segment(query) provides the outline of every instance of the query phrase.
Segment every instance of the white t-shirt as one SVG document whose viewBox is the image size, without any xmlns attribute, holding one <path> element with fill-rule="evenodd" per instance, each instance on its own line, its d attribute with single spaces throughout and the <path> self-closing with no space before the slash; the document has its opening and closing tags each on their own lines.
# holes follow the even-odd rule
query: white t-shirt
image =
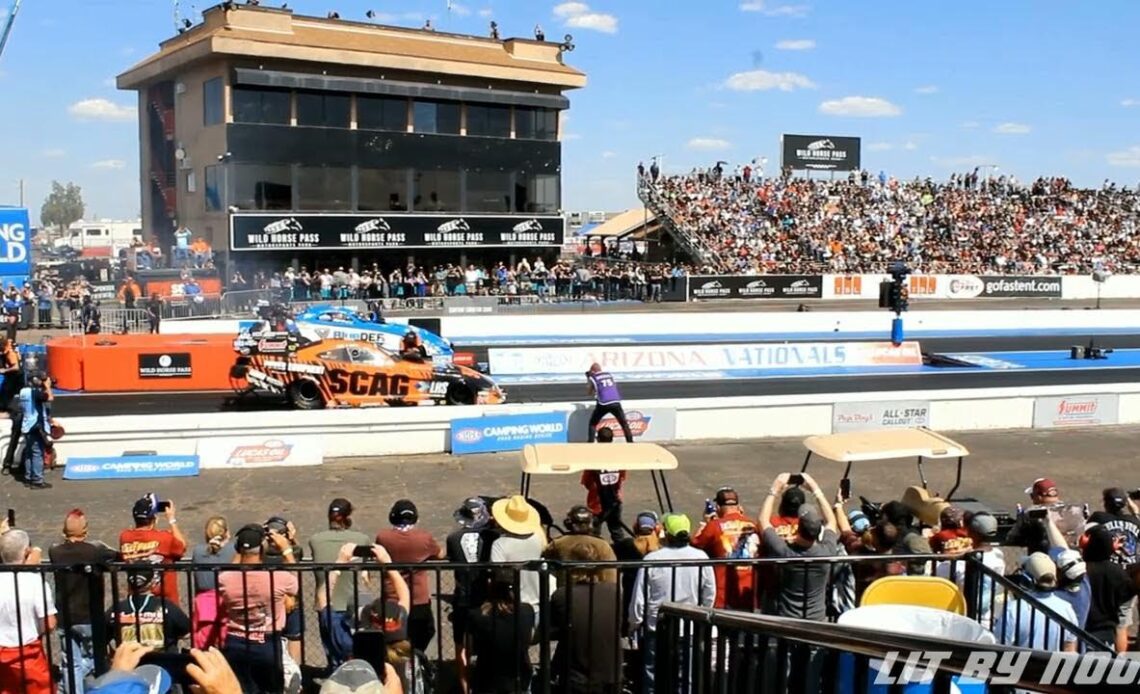
<svg viewBox="0 0 1140 694">
<path fill-rule="evenodd" d="M 19 647 L 36 641 L 40 638 L 43 620 L 47 617 L 56 614 L 53 592 L 39 575 L 28 572 L 0 574 L 0 647 L 7 648 Z M 17 589 L 19 593 L 19 603 L 16 599 Z"/>
</svg>

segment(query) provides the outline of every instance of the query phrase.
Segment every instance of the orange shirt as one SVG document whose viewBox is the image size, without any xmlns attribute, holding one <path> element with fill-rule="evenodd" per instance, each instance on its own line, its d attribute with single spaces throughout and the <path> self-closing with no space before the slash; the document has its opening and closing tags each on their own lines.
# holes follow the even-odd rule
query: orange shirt
<svg viewBox="0 0 1140 694">
<path fill-rule="evenodd" d="M 739 508 L 729 507 L 724 516 L 712 519 L 706 523 L 692 540 L 692 545 L 705 551 L 710 557 L 718 560 L 741 554 L 737 551 L 749 536 L 759 533 L 757 524 L 742 513 Z M 714 570 L 717 586 L 715 607 L 750 610 L 755 607 L 754 576 L 753 566 L 732 567 L 724 565 L 715 565 Z"/>
<path fill-rule="evenodd" d="M 170 564 L 181 558 L 186 550 L 185 545 L 176 539 L 171 531 L 141 528 L 123 530 L 119 537 L 120 551 L 123 562 L 144 562 L 154 564 Z M 164 572 L 161 587 L 154 590 L 155 594 L 160 594 L 173 603 L 178 604 L 179 598 L 177 574 L 171 571 Z"/>
<path fill-rule="evenodd" d="M 600 471 L 588 470 L 581 473 L 580 482 L 587 490 L 587 500 L 586 504 L 593 514 L 600 515 L 603 511 L 601 500 L 602 487 L 607 487 L 618 503 L 622 500 L 622 486 L 628 474 L 624 471 Z"/>
</svg>

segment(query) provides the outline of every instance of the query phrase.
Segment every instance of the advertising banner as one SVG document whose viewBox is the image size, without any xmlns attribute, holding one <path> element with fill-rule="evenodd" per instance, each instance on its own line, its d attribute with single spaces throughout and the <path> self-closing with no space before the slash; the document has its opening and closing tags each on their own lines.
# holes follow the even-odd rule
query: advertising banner
<svg viewBox="0 0 1140 694">
<path fill-rule="evenodd" d="M 188 378 L 192 377 L 191 358 L 190 353 L 169 353 L 165 354 L 138 354 L 138 376 L 143 379 L 162 378 Z"/>
<path fill-rule="evenodd" d="M 1119 396 L 1115 394 L 1098 394 L 1093 395 L 1060 396 L 1035 398 L 1033 428 L 1055 428 L 1119 424 Z"/>
<path fill-rule="evenodd" d="M 890 428 L 922 427 L 929 426 L 930 401 L 909 400 L 905 401 L 861 402 L 850 402 L 834 403 L 832 433 Z"/>
<path fill-rule="evenodd" d="M 659 442 L 676 440 L 676 410 L 671 408 L 625 408 L 627 422 L 636 442 Z M 570 414 L 570 442 L 587 442 L 588 425 L 593 408 L 588 407 L 576 410 Z M 615 442 L 624 441 L 622 429 L 616 418 L 606 414 L 598 424 L 597 429 L 609 428 L 613 431 Z"/>
<path fill-rule="evenodd" d="M 315 214 L 294 213 L 260 214 L 235 214 L 230 217 L 231 251 L 267 250 L 330 250 L 404 248 L 524 247 L 559 247 L 563 244 L 565 220 L 560 216 L 496 216 L 461 214 Z"/>
<path fill-rule="evenodd" d="M 447 297 L 443 299 L 443 307 L 446 315 L 472 315 L 497 313 L 499 305 L 499 299 L 495 296 L 463 296 L 461 297 Z"/>
<path fill-rule="evenodd" d="M 319 440 L 311 437 L 300 438 L 286 437 L 223 437 L 198 440 L 198 453 L 202 469 L 242 469 L 280 467 L 316 466 L 323 464 L 323 450 Z"/>
<path fill-rule="evenodd" d="M 753 276 L 721 275 L 690 276 L 688 285 L 690 300 L 727 299 L 798 299 L 823 298 L 823 277 L 819 275 L 775 275 Z"/>
<path fill-rule="evenodd" d="M 905 342 L 897 347 L 888 342 L 863 342 L 849 343 L 828 342 L 824 343 L 769 343 L 714 345 L 664 345 L 538 348 L 489 348 L 490 373 L 497 375 L 528 375 L 583 374 L 595 363 L 614 373 L 687 372 L 707 372 L 711 373 L 773 369 L 815 369 L 835 367 L 900 366 L 920 366 L 922 362 L 921 348 L 917 342 Z"/>
<path fill-rule="evenodd" d="M 861 166 L 861 139 L 856 137 L 785 134 L 781 136 L 782 168 L 800 170 L 857 171 Z"/>
<path fill-rule="evenodd" d="M 565 443 L 568 439 L 567 412 L 546 412 L 542 413 L 486 416 L 488 417 L 453 419 L 451 425 L 451 452 L 456 455 L 521 450 L 526 444 L 551 443 Z"/>
<path fill-rule="evenodd" d="M 1062 298 L 1062 278 L 1058 276 L 983 276 L 979 278 L 983 285 L 982 296 L 988 297 L 1011 298 Z"/>
<path fill-rule="evenodd" d="M 131 479 L 198 476 L 200 468 L 200 460 L 198 455 L 132 455 L 112 457 L 68 457 L 63 475 L 64 480 L 86 480 Z"/>
<path fill-rule="evenodd" d="M 26 208 L 10 208 L 0 207 L 0 276 L 10 278 L 27 277 L 30 271 L 31 256 L 30 252 L 31 232 L 28 212 Z"/>
</svg>

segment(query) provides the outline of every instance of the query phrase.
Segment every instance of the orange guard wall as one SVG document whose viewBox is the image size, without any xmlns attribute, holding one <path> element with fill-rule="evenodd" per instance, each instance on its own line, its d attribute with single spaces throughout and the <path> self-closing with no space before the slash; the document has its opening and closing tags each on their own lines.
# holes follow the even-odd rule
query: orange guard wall
<svg viewBox="0 0 1140 694">
<path fill-rule="evenodd" d="M 231 388 L 229 371 L 237 356 L 233 349 L 233 337 L 228 335 L 124 335 L 100 334 L 52 339 L 47 344 L 47 370 L 59 389 L 91 392 L 184 391 L 226 390 Z M 189 354 L 191 374 L 187 377 L 140 377 L 140 355 L 159 356 Z"/>
</svg>

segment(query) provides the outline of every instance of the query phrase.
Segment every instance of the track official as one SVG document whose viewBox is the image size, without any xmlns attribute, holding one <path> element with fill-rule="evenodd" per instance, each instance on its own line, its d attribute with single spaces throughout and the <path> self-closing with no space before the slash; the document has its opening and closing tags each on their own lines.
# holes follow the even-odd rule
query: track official
<svg viewBox="0 0 1140 694">
<path fill-rule="evenodd" d="M 624 412 L 621 402 L 621 396 L 614 377 L 609 373 L 603 370 L 599 364 L 593 363 L 586 374 L 591 394 L 595 396 L 596 404 L 589 421 L 588 434 L 588 442 L 594 443 L 596 436 L 596 427 L 606 414 L 612 414 L 618 422 L 628 443 L 633 443 L 633 436 Z"/>
</svg>

